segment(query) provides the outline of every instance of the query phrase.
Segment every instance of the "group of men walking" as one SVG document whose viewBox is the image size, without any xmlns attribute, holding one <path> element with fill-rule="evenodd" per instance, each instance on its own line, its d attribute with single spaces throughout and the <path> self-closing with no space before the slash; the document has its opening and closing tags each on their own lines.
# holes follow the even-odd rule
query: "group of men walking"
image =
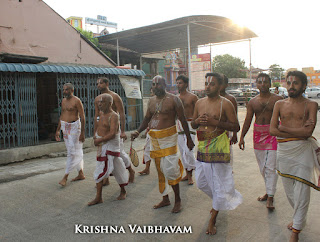
<svg viewBox="0 0 320 242">
<path fill-rule="evenodd" d="M 157 209 L 171 204 L 168 194 L 171 186 L 175 195 L 172 213 L 179 213 L 182 207 L 179 188 L 179 182 L 186 179 L 191 186 L 193 182 L 192 171 L 195 170 L 196 186 L 213 199 L 207 234 L 215 234 L 217 214 L 222 210 L 232 210 L 242 203 L 242 195 L 235 189 L 232 164 L 233 160 L 232 145 L 237 143 L 237 133 L 240 129 L 237 117 L 237 104 L 235 98 L 225 92 L 229 78 L 218 73 L 207 73 L 205 77 L 205 89 L 207 97 L 198 100 L 197 96 L 188 91 L 188 78 L 182 75 L 177 78 L 176 83 L 179 92 L 178 96 L 166 92 L 166 80 L 160 76 L 153 77 L 152 88 L 154 96 L 150 98 L 146 114 L 139 128 L 131 134 L 131 140 L 137 138 L 141 132 L 147 129 L 147 140 L 144 157 L 147 167 L 139 173 L 143 175 L 149 174 L 150 160 L 155 161 L 162 200 L 153 207 Z M 291 241 L 298 241 L 298 235 L 305 223 L 310 197 L 310 187 L 320 191 L 319 184 L 313 180 L 314 169 L 319 167 L 316 154 L 317 142 L 311 137 L 317 121 L 317 103 L 304 98 L 302 95 L 307 85 L 307 76 L 299 71 L 288 72 L 286 81 L 290 98 L 283 100 L 279 95 L 270 93 L 271 79 L 266 73 L 259 74 L 256 84 L 261 93 L 248 102 L 246 118 L 242 130 L 239 142 L 240 149 L 244 150 L 245 146 L 244 138 L 249 129 L 254 115 L 254 150 L 260 170 L 265 182 L 266 192 L 263 196 L 258 197 L 258 201 L 266 201 L 266 206 L 271 212 L 274 208 L 273 201 L 276 189 L 278 174 L 282 177 L 286 194 L 291 205 L 294 209 L 293 222 L 287 226 L 292 230 Z M 102 94 L 95 98 L 94 144 L 98 147 L 96 169 L 94 174 L 97 190 L 96 198 L 87 205 L 94 205 L 102 202 L 102 186 L 109 183 L 106 179 L 112 174 L 120 186 L 119 201 L 126 198 L 125 186 L 134 180 L 134 171 L 131 167 L 130 159 L 123 149 L 123 140 L 127 138 L 124 132 L 125 118 L 122 100 L 117 94 L 108 89 L 108 78 L 98 78 L 97 85 Z M 70 171 L 76 167 L 80 173 L 74 180 L 85 179 L 83 172 L 83 162 L 82 143 L 84 139 L 84 114 L 81 101 L 73 95 L 73 85 L 65 84 L 63 92 L 64 96 L 60 120 L 55 139 L 59 140 L 61 128 L 68 151 L 67 168 L 60 185 L 65 186 Z M 197 154 L 194 156 L 195 136 L 198 140 Z M 184 168 L 187 174 L 183 178 Z"/>
</svg>

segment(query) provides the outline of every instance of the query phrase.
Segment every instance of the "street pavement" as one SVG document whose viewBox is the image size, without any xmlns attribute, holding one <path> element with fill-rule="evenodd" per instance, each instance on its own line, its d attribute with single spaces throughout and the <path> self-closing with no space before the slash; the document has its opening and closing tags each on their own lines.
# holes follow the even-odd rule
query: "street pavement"
<svg viewBox="0 0 320 242">
<path fill-rule="evenodd" d="M 144 168 L 142 161 L 142 149 L 146 139 L 140 138 L 132 144 L 138 151 L 140 162 L 139 167 L 134 167 L 136 174 L 134 183 L 127 186 L 127 198 L 121 202 L 117 200 L 120 190 L 114 178 L 110 178 L 110 185 L 103 188 L 103 203 L 88 208 L 87 203 L 95 197 L 95 184 L 93 178 L 93 172 L 95 168 L 95 150 L 87 150 L 84 156 L 86 180 L 70 183 L 71 179 L 77 175 L 76 170 L 71 173 L 66 187 L 61 187 L 58 183 L 64 174 L 66 157 L 34 159 L 0 167 L 0 241 L 149 241 L 273 241 L 288 241 L 291 233 L 286 226 L 292 219 L 293 211 L 286 198 L 280 178 L 278 181 L 274 212 L 269 212 L 266 208 L 266 203 L 257 201 L 258 196 L 265 194 L 264 183 L 259 171 L 252 147 L 252 127 L 246 137 L 246 149 L 242 152 L 236 144 L 234 148 L 234 177 L 236 189 L 243 195 L 243 203 L 233 211 L 220 211 L 217 222 L 217 234 L 213 236 L 206 235 L 207 224 L 210 216 L 211 199 L 194 185 L 189 185 L 185 182 L 179 183 L 183 209 L 179 214 L 170 213 L 174 203 L 173 191 L 169 195 L 173 205 L 155 210 L 151 207 L 162 199 L 158 189 L 157 175 L 154 164 L 151 165 L 151 175 L 141 176 L 137 173 Z M 306 227 L 300 235 L 301 241 L 320 241 L 320 211 L 319 207 L 320 193 L 312 189 L 311 198 Z M 178 226 L 187 228 L 186 233 L 158 233 L 143 233 L 143 229 L 131 233 L 129 226 Z M 89 229 L 83 234 L 84 226 L 108 226 L 116 229 L 118 233 L 113 230 L 108 233 L 94 233 Z M 246 107 L 239 107 L 239 119 L 242 126 L 245 116 Z M 314 133 L 315 137 L 320 138 L 319 124 Z M 130 141 L 125 141 L 125 147 L 129 152 Z"/>
</svg>

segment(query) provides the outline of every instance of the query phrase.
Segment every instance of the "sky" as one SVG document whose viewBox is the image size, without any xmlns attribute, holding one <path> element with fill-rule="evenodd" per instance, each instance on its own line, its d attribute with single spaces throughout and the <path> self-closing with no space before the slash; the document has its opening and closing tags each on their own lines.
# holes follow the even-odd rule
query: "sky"
<svg viewBox="0 0 320 242">
<path fill-rule="evenodd" d="M 318 7 L 320 3 L 318 0 L 238 0 L 206 0 L 188 1 L 166 0 L 157 1 L 143 0 L 136 1 L 128 0 L 115 1 L 107 0 L 44 0 L 48 5 L 64 18 L 72 16 L 96 18 L 99 15 L 106 16 L 108 21 L 118 23 L 118 31 L 150 25 L 182 17 L 194 15 L 216 15 L 229 18 L 239 25 L 247 27 L 259 36 L 251 40 L 251 56 L 252 66 L 265 69 L 274 63 L 285 69 L 292 68 L 312 67 L 316 70 L 320 69 L 320 33 L 319 29 L 320 21 L 320 10 Z M 212 47 L 212 56 L 227 54 L 243 59 L 248 68 L 250 62 L 249 45 L 248 40 L 240 43 L 218 45 Z M 201 48 L 199 53 L 209 52 L 208 48 L 206 49 Z"/>
</svg>

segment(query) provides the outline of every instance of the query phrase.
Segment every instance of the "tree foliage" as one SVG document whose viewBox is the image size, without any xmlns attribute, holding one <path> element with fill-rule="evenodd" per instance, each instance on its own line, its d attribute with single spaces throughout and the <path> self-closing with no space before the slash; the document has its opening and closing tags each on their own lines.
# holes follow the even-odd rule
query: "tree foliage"
<svg viewBox="0 0 320 242">
<path fill-rule="evenodd" d="M 281 86 L 280 82 L 274 82 L 273 85 L 273 87 L 280 87 Z"/>
<path fill-rule="evenodd" d="M 112 55 L 110 51 L 101 49 L 101 47 L 99 43 L 98 38 L 94 38 L 93 32 L 85 30 L 78 28 L 76 28 L 77 30 L 78 31 L 85 37 L 90 41 L 98 48 L 108 56 L 111 57 L 111 55 Z"/>
<path fill-rule="evenodd" d="M 89 40 L 100 49 L 100 47 L 99 42 L 97 38 L 94 38 L 93 33 L 93 32 L 85 30 L 78 28 L 76 28 L 77 30 L 78 31 L 85 37 Z"/>
<path fill-rule="evenodd" d="M 245 61 L 237 57 L 234 57 L 228 54 L 224 54 L 226 55 L 218 55 L 214 57 L 212 66 L 214 72 L 217 72 L 225 75 L 229 78 L 243 78 L 247 77 L 247 69 L 245 65 Z"/>
<path fill-rule="evenodd" d="M 276 64 L 272 64 L 271 66 L 270 64 L 269 70 L 269 74 L 272 80 L 280 80 L 282 76 L 283 78 L 284 76 L 284 69 L 279 66 L 281 65 Z"/>
</svg>

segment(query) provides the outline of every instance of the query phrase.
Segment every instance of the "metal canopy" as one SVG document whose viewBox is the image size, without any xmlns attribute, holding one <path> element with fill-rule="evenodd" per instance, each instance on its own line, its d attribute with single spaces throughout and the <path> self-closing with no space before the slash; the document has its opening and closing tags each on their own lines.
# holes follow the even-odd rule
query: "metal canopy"
<svg viewBox="0 0 320 242">
<path fill-rule="evenodd" d="M 110 68 L 91 67 L 87 66 L 75 66 L 53 65 L 30 64 L 3 63 L 0 63 L 0 72 L 37 72 L 44 73 L 42 72 L 63 73 L 70 73 L 93 74 L 108 74 L 115 75 L 138 76 L 143 76 L 146 74 L 141 70 L 128 69 Z"/>
<path fill-rule="evenodd" d="M 205 15 L 198 15 L 196 16 L 192 16 L 184 17 L 152 25 L 119 32 L 98 37 L 100 43 L 106 43 L 121 46 L 143 54 L 158 52 L 180 48 L 188 48 L 188 27 L 189 25 L 190 43 L 191 48 L 211 43 L 215 43 L 232 41 L 252 38 L 258 36 L 246 27 L 240 27 L 227 18 L 219 16 Z"/>
</svg>

